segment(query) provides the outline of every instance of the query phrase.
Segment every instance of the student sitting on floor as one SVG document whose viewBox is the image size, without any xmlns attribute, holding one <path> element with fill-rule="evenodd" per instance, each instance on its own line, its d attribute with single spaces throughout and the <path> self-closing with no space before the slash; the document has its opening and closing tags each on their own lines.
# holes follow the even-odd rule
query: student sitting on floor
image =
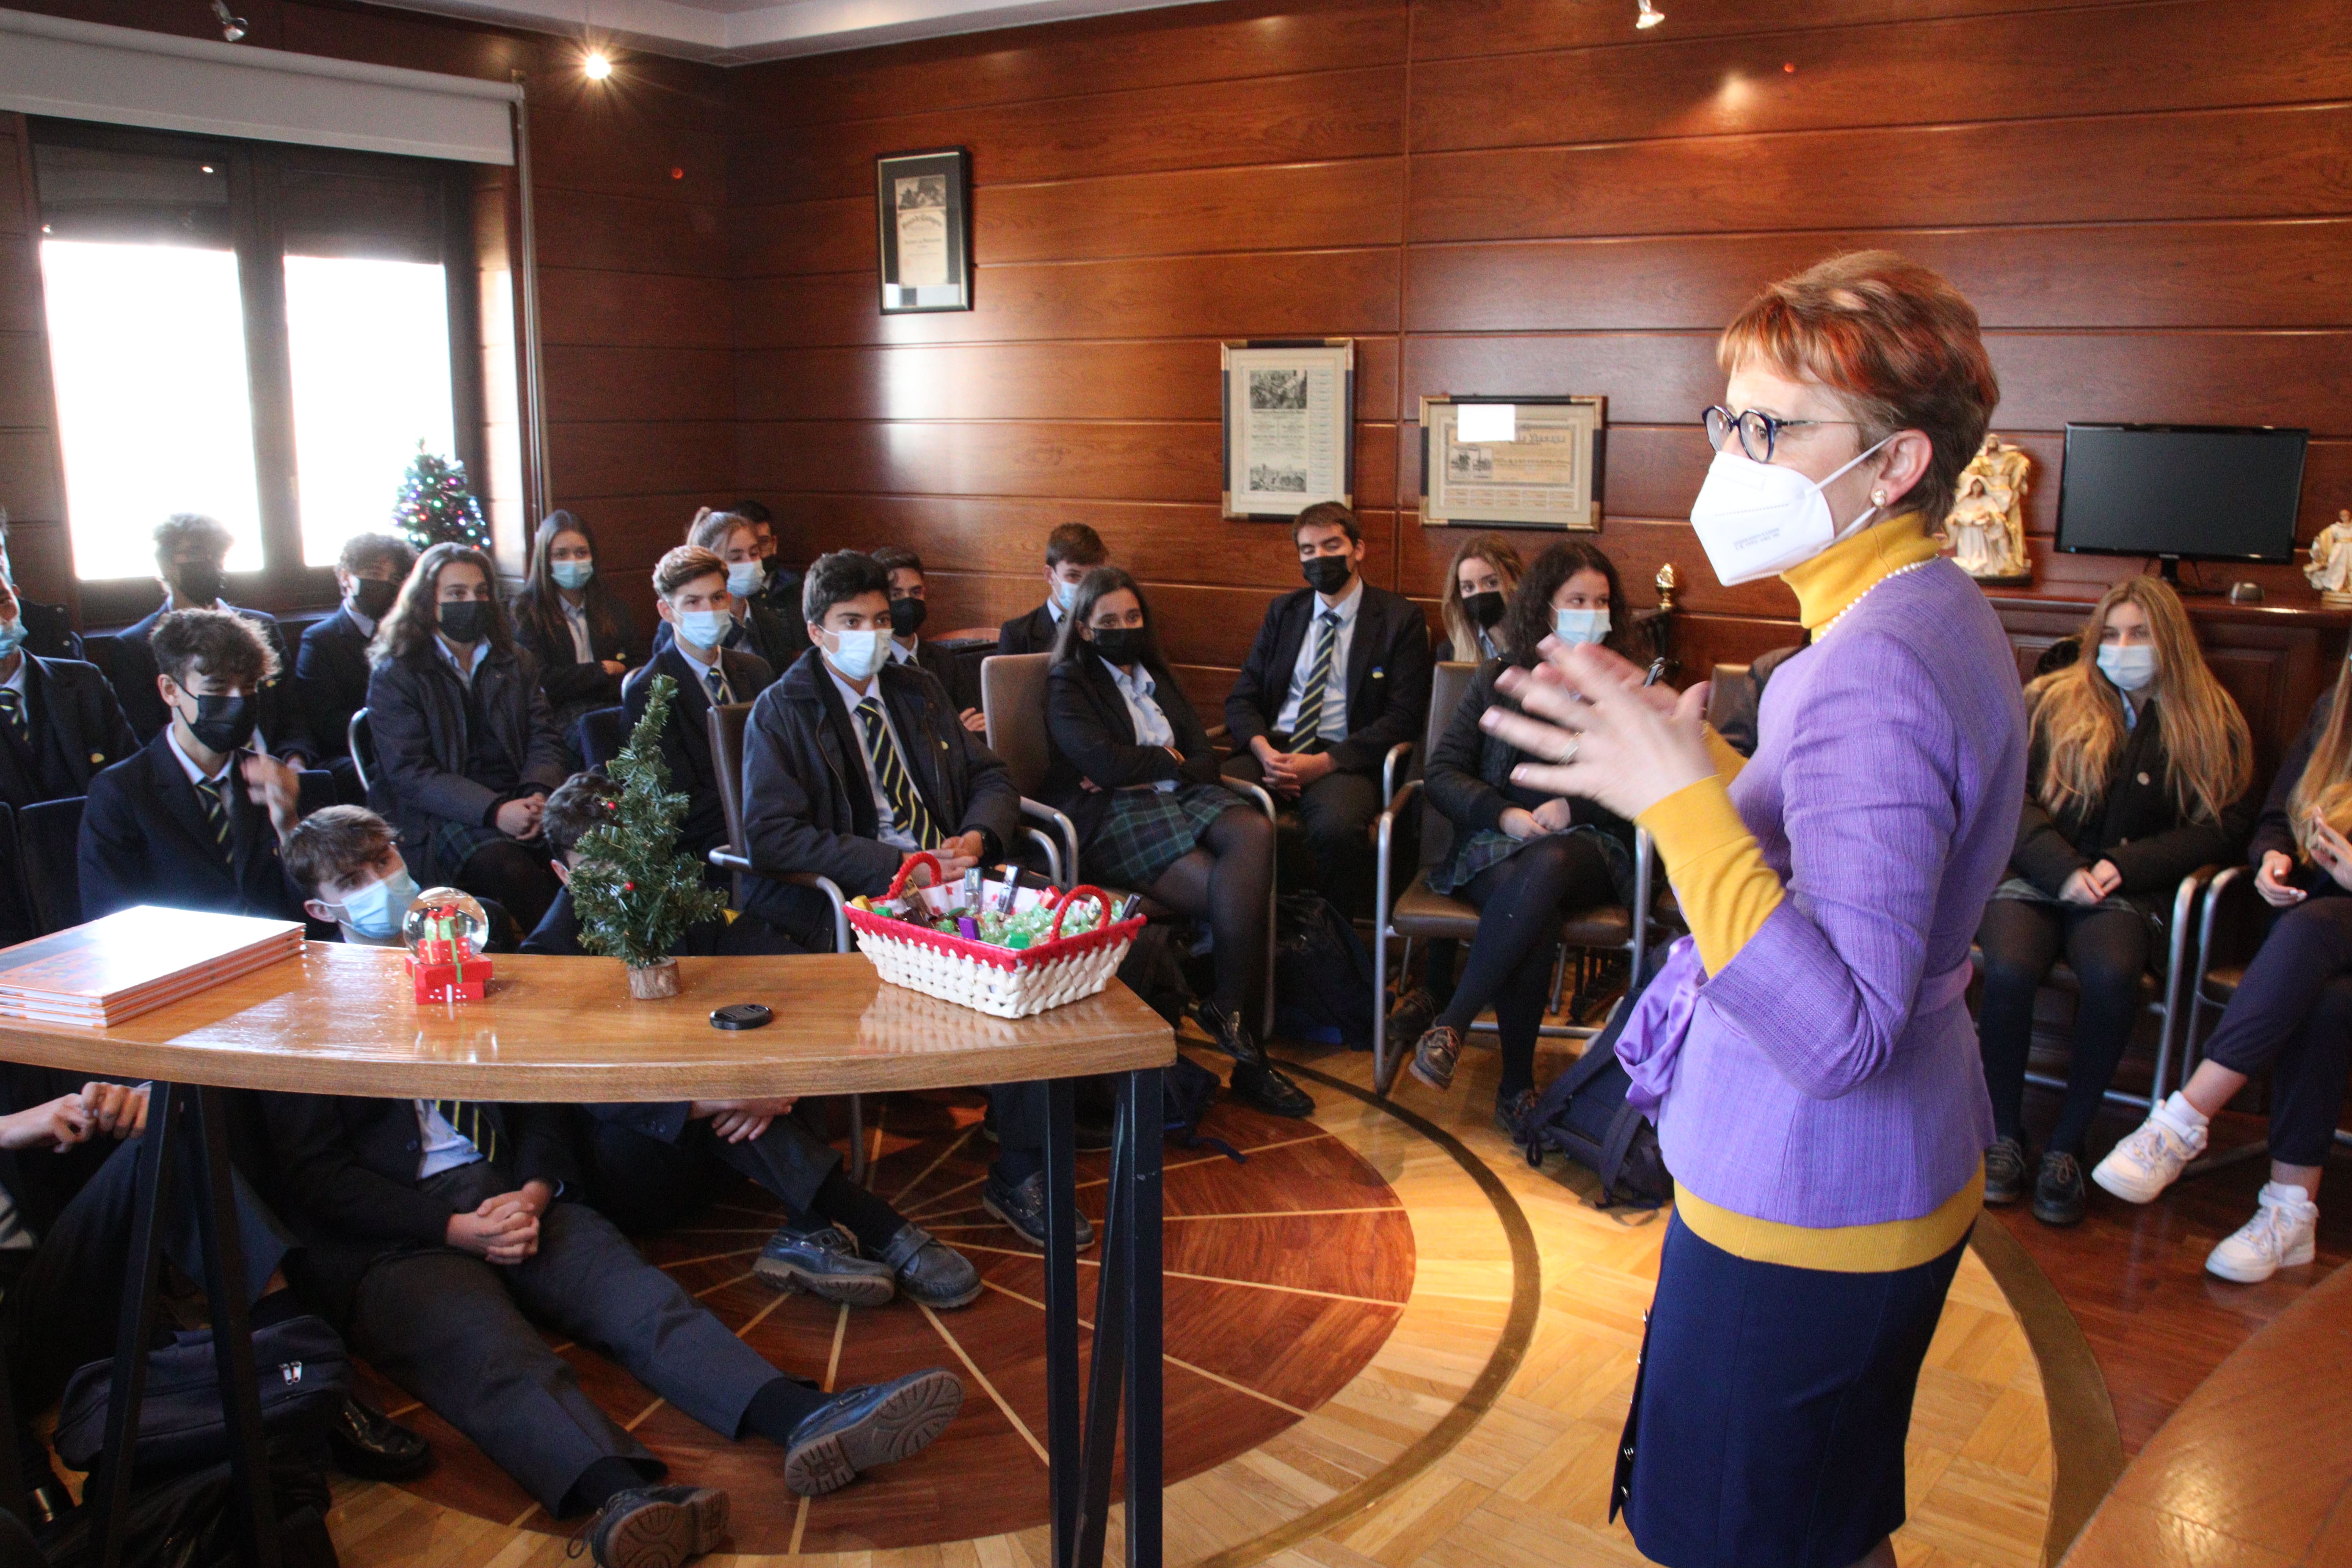
<svg viewBox="0 0 2352 1568">
<path fill-rule="evenodd" d="M 704 510 L 689 530 L 687 543 L 718 555 L 725 564 L 733 607 L 731 622 L 721 639 L 721 647 L 756 655 L 775 670 L 782 671 L 808 647 L 806 633 L 795 616 L 771 606 L 761 595 L 765 580 L 765 563 L 758 557 L 758 536 L 752 524 L 738 515 Z M 675 637 L 675 624 L 666 619 L 656 630 L 652 651 L 659 654 Z"/>
<path fill-rule="evenodd" d="M 34 650 L 25 607 L 16 598 L 12 584 L 0 568 L 0 800 L 19 810 L 29 804 L 85 795 L 94 773 L 133 754 L 139 746 L 101 670 L 76 657 L 44 657 Z"/>
<path fill-rule="evenodd" d="M 299 819 L 299 779 L 289 765 L 247 748 L 256 733 L 259 691 L 276 672 L 276 655 L 250 619 L 221 609 L 166 614 L 155 626 L 151 643 L 159 702 L 170 720 L 143 748 L 91 778 L 80 828 L 78 866 L 84 917 L 92 920 L 140 903 L 279 919 L 299 919 L 299 900 L 280 864 L 279 844 Z"/>
<path fill-rule="evenodd" d="M 416 551 L 400 535 L 373 531 L 356 535 L 344 542 L 334 571 L 340 599 L 337 610 L 305 629 L 298 650 L 294 686 L 309 732 L 320 749 L 319 755 L 335 776 L 339 800 L 358 805 L 364 797 L 351 757 L 348 736 L 351 716 L 366 704 L 371 668 L 369 647 L 416 559 Z"/>
<path fill-rule="evenodd" d="M 773 679 L 775 672 L 757 653 L 722 646 L 736 607 L 725 561 L 707 549 L 683 545 L 666 553 L 655 566 L 652 581 L 663 629 L 672 634 L 665 647 L 627 682 L 624 697 L 627 731 L 633 734 L 647 706 L 649 679 L 667 674 L 677 685 L 660 742 L 672 789 L 688 795 L 688 806 L 680 829 L 678 847 L 700 861 L 727 839 L 725 811 L 710 747 L 708 716 L 712 707 L 753 702 Z"/>
<path fill-rule="evenodd" d="M 714 1548 L 727 1529 L 727 1494 L 694 1486 L 656 1486 L 666 1468 L 589 1396 L 536 1325 L 603 1350 L 647 1387 L 728 1440 L 758 1435 L 784 1448 L 783 1479 L 803 1496 L 833 1491 L 864 1470 L 919 1453 L 942 1431 L 962 1401 L 959 1380 L 937 1369 L 829 1396 L 772 1366 L 595 1211 L 572 1199 L 585 1177 L 572 1139 L 572 1108 L 468 1101 L 270 1096 L 269 1133 L 295 1200 L 287 1216 L 305 1246 L 292 1261 L 299 1282 L 341 1323 L 355 1351 L 472 1440 L 554 1516 L 597 1510 L 583 1532 L 600 1568 L 666 1568 Z"/>
<path fill-rule="evenodd" d="M 1047 595 L 1045 603 L 1031 612 L 1004 622 L 1000 630 L 998 655 L 1018 655 L 1051 652 L 1059 626 L 1087 573 L 1108 563 L 1108 549 L 1095 530 L 1084 523 L 1069 522 L 1055 527 L 1048 536 L 1045 565 Z"/>
<path fill-rule="evenodd" d="M 929 672 L 952 694 L 956 689 L 951 661 L 933 645 L 922 643 L 917 635 L 928 617 L 927 578 L 922 561 L 914 552 L 893 545 L 871 552 L 888 576 L 890 600 L 891 658 L 898 663 L 912 664 Z M 964 708 L 959 715 L 966 729 L 985 734 L 985 719 L 977 708 Z"/>
<path fill-rule="evenodd" d="M 304 898 L 303 910 L 312 920 L 337 927 L 341 941 L 349 945 L 384 948 L 402 947 L 404 918 L 420 890 L 405 865 L 390 824 L 365 807 L 338 805 L 315 811 L 297 825 L 280 848 L 289 879 Z M 493 900 L 478 900 L 490 926 L 483 949 L 489 953 L 515 952 L 520 935 L 507 911 Z"/>
<path fill-rule="evenodd" d="M 544 796 L 567 775 L 562 745 L 530 656 L 517 647 L 497 596 L 495 568 L 484 552 L 445 542 L 426 550 L 377 633 L 368 700 L 376 768 L 369 804 L 398 828 L 404 858 L 432 883 L 446 883 L 499 902 L 527 931 L 543 917 L 560 889 L 537 840 Z"/>
</svg>

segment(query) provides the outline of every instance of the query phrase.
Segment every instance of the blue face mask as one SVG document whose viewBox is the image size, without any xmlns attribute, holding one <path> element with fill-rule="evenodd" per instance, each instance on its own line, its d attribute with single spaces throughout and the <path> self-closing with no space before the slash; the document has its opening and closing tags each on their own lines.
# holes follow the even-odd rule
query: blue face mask
<svg viewBox="0 0 2352 1568">
<path fill-rule="evenodd" d="M 682 640 L 706 650 L 717 650 L 731 624 L 731 616 L 725 613 L 709 610 L 676 611 L 676 630 Z"/>
<path fill-rule="evenodd" d="M 24 643 L 26 633 L 20 617 L 13 617 L 5 620 L 0 620 L 0 660 L 14 655 Z"/>
<path fill-rule="evenodd" d="M 400 933 L 404 916 L 420 890 L 404 865 L 393 874 L 352 894 L 341 906 L 341 921 L 360 936 L 374 941 L 389 940 Z"/>
<path fill-rule="evenodd" d="M 886 628 L 836 631 L 830 634 L 836 639 L 837 647 L 826 650 L 826 658 L 844 676 L 852 680 L 861 680 L 872 676 L 886 659 L 890 632 Z"/>
<path fill-rule="evenodd" d="M 1612 628 L 1611 612 L 1605 607 L 1598 609 L 1559 608 L 1555 610 L 1555 637 L 1564 644 L 1599 644 L 1606 638 Z"/>
<path fill-rule="evenodd" d="M 593 560 L 575 560 L 551 562 L 551 576 L 561 588 L 576 590 L 584 587 L 594 575 Z"/>
<path fill-rule="evenodd" d="M 748 598 L 757 593 L 764 578 L 763 564 L 756 560 L 731 563 L 728 570 L 729 592 L 740 598 Z"/>
<path fill-rule="evenodd" d="M 2156 644 L 2140 643 L 2128 648 L 2109 645 L 2099 648 L 2099 672 L 2126 691 L 2136 691 L 2156 679 Z"/>
<path fill-rule="evenodd" d="M 1078 585 L 1058 580 L 1054 584 L 1053 593 L 1054 600 L 1066 615 L 1074 605 Z"/>
</svg>

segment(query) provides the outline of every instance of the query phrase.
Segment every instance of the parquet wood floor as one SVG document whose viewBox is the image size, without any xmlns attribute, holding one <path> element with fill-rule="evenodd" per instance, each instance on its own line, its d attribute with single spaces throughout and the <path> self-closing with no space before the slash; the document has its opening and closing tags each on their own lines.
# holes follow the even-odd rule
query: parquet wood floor
<svg viewBox="0 0 2352 1568">
<path fill-rule="evenodd" d="M 1605 1521 L 1611 1458 L 1631 1390 L 1642 1315 L 1654 1289 L 1664 1216 L 1597 1210 L 1584 1173 L 1531 1170 L 1490 1126 L 1494 1057 L 1474 1049 L 1451 1096 L 1400 1086 L 1397 1114 L 1334 1084 L 1309 1083 L 1320 1105 L 1312 1123 L 1273 1123 L 1220 1101 L 1206 1130 L 1254 1149 L 1247 1168 L 1171 1151 L 1169 1192 L 1169 1562 L 1217 1568 L 1271 1563 L 1288 1568 L 1528 1568 L 1641 1561 L 1622 1529 Z M 970 1314 L 938 1314 L 922 1353 L 967 1373 L 966 1415 L 929 1455 L 804 1509 L 782 1491 L 776 1456 L 717 1445 L 612 1370 L 580 1363 L 601 1396 L 692 1475 L 729 1463 L 738 1513 L 761 1531 L 711 1562 L 730 1568 L 807 1560 L 842 1568 L 1045 1568 L 1043 1527 L 999 1524 L 1033 1492 L 1043 1519 L 1034 1256 L 997 1249 L 971 1195 L 985 1146 L 961 1133 L 958 1100 L 890 1100 L 877 1188 L 912 1178 L 908 1207 L 982 1264 L 992 1288 Z M 1904 1568 L 2022 1568 L 2041 1562 L 2054 1468 L 2041 1374 L 2018 1316 L 1979 1258 L 1965 1258 L 1922 1380 L 1908 1453 L 1913 1518 L 1896 1543 Z M 350 1568 L 551 1568 L 564 1561 L 563 1535 L 429 1418 L 446 1459 L 418 1488 L 341 1486 L 331 1526 Z M 852 1382 L 887 1371 L 887 1336 L 857 1333 L 861 1313 L 802 1323 L 813 1303 L 740 1294 L 746 1235 L 672 1236 L 657 1245 L 781 1361 Z M 1309 1057 L 1316 1069 L 1360 1088 L 1370 1081 L 1368 1056 Z M 922 1105 L 941 1106 L 953 1127 L 928 1128 Z"/>
</svg>

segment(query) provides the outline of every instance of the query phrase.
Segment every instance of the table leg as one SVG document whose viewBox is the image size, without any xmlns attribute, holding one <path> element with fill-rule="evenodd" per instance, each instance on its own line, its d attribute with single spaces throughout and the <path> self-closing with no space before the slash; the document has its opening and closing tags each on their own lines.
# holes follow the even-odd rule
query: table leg
<svg viewBox="0 0 2352 1568">
<path fill-rule="evenodd" d="M 151 1087 L 147 1128 L 141 1139 L 129 1264 L 118 1318 L 117 1353 L 110 1384 L 104 1444 L 90 1484 L 95 1493 L 96 1562 L 100 1568 L 120 1568 L 131 1474 L 128 1460 L 147 1366 L 143 1351 L 154 1333 L 162 1247 L 162 1220 L 176 1155 L 174 1120 L 180 1090 L 159 1081 Z"/>
<path fill-rule="evenodd" d="M 1081 1482 L 1075 1173 L 1074 1082 L 1066 1079 L 1047 1083 L 1048 1109 L 1045 1154 L 1046 1241 L 1045 1268 L 1049 1489 L 1053 1568 L 1074 1568 L 1079 1530 Z"/>
<path fill-rule="evenodd" d="M 1130 1167 L 1121 1173 L 1116 1196 L 1122 1282 L 1128 1299 L 1124 1342 L 1129 1388 L 1127 1404 L 1125 1526 L 1127 1568 L 1160 1568 L 1162 1552 L 1162 1268 L 1161 1258 L 1162 1070 L 1154 1068 L 1129 1073 L 1124 1089 L 1121 1124 L 1129 1136 Z M 1106 1351 L 1099 1332 L 1096 1342 L 1098 1359 Z"/>
<path fill-rule="evenodd" d="M 227 1146 L 227 1120 L 224 1095 L 217 1088 L 200 1088 L 181 1096 L 192 1100 L 189 1152 L 216 1371 L 225 1393 L 224 1415 L 235 1496 L 241 1500 L 240 1523 L 253 1568 L 279 1568 L 279 1535 L 260 1410 L 244 1266 Z"/>
<path fill-rule="evenodd" d="M 1082 1462 L 1082 1514 L 1075 1568 L 1101 1568 L 1107 1541 L 1107 1522 L 1126 1367 L 1124 1351 L 1127 1318 L 1123 1243 L 1125 1219 L 1117 1199 L 1127 1184 L 1135 1132 L 1123 1104 L 1114 1131 L 1104 1225 L 1098 1234 L 1100 1253 Z"/>
<path fill-rule="evenodd" d="M 29 1529 L 35 1522 L 24 1482 L 23 1456 L 19 1447 L 16 1411 L 5 1356 L 0 1356 L 0 1510 L 12 1513 Z"/>
</svg>

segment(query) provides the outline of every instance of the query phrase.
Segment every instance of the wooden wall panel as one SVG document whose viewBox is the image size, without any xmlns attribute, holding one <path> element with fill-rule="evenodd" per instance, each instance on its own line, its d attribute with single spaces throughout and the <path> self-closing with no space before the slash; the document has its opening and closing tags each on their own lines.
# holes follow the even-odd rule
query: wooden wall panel
<svg viewBox="0 0 2352 1568">
<path fill-rule="evenodd" d="M 1505 54 L 1633 42 L 1623 7 L 1591 5 L 1589 0 L 1450 0 L 1449 4 L 1427 5 L 1415 13 L 1412 51 L 1416 60 Z M 1683 0 L 1671 18 L 1675 39 L 1762 35 L 1914 22 L 1938 17 L 2132 3 L 2128 0 Z"/>
</svg>

